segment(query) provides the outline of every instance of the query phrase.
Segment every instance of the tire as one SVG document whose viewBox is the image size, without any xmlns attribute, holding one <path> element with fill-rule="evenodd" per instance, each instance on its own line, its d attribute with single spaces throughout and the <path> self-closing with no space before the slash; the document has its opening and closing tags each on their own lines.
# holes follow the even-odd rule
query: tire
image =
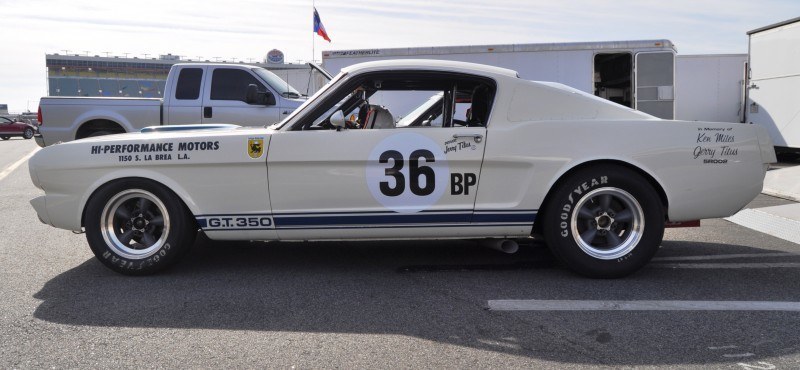
<svg viewBox="0 0 800 370">
<path fill-rule="evenodd" d="M 34 134 L 34 133 L 33 129 L 29 128 L 26 128 L 23 133 L 23 138 L 27 140 L 32 138 Z"/>
<path fill-rule="evenodd" d="M 665 219 L 664 207 L 658 194 L 651 184 L 639 174 L 625 167 L 608 164 L 602 164 L 581 170 L 568 176 L 555 191 L 546 203 L 543 224 L 543 233 L 548 246 L 557 257 L 575 272 L 589 277 L 600 278 L 620 278 L 636 272 L 649 262 L 657 251 L 663 238 Z"/>
<path fill-rule="evenodd" d="M 191 247 L 197 233 L 197 228 L 193 218 L 180 199 L 173 193 L 161 185 L 151 181 L 142 179 L 123 179 L 105 185 L 96 191 L 87 204 L 85 223 L 86 236 L 90 247 L 97 258 L 110 269 L 126 275 L 148 275 L 163 270 L 177 262 Z"/>
<path fill-rule="evenodd" d="M 5 140 L 9 140 L 10 138 L 10 136 L 0 136 L 0 139 Z"/>
<path fill-rule="evenodd" d="M 102 136 L 109 135 L 113 134 L 113 132 L 102 130 L 104 131 L 97 131 L 93 132 L 87 136 L 85 137 L 88 138 Z"/>
</svg>

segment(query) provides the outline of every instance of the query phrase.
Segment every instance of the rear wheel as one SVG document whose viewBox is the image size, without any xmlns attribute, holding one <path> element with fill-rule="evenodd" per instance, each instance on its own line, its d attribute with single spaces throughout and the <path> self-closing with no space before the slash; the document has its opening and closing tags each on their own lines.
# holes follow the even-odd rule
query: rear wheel
<svg viewBox="0 0 800 370">
<path fill-rule="evenodd" d="M 612 165 L 600 165 L 575 172 L 567 178 L 548 201 L 543 227 L 543 234 L 552 252 L 573 270 L 584 275 L 601 278 L 613 278 L 626 276 L 638 270 L 650 261 L 660 246 L 664 230 L 664 207 L 656 191 L 650 183 L 639 174 L 624 167 Z"/>
<path fill-rule="evenodd" d="M 32 128 L 26 128 L 23 133 L 23 138 L 27 140 L 32 138 L 34 134 L 34 132 Z"/>
<path fill-rule="evenodd" d="M 87 204 L 85 224 L 87 241 L 96 257 L 109 268 L 120 273 L 132 275 L 143 275 L 155 273 L 174 264 L 193 244 L 197 229 L 189 212 L 178 197 L 161 185 L 147 180 L 125 179 L 104 186 L 95 193 Z"/>
<path fill-rule="evenodd" d="M 87 136 L 85 137 L 95 137 L 109 135 L 113 134 L 113 132 L 103 130 L 101 131 L 97 131 L 93 132 Z"/>
</svg>

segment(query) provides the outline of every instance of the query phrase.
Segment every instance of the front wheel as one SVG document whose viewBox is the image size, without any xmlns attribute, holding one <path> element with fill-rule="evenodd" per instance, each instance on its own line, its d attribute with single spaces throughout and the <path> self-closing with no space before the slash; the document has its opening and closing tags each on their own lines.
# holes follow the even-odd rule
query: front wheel
<svg viewBox="0 0 800 370">
<path fill-rule="evenodd" d="M 543 232 L 548 245 L 555 255 L 574 271 L 590 277 L 607 278 L 623 277 L 637 271 L 650 261 L 658 249 L 663 237 L 665 217 L 664 207 L 658 194 L 651 184 L 639 174 L 627 168 L 613 165 L 599 165 L 572 173 L 561 185 L 547 203 L 544 217 Z"/>
<path fill-rule="evenodd" d="M 10 138 L 10 136 L 0 136 L 0 139 L 5 140 L 9 140 Z"/>
<path fill-rule="evenodd" d="M 124 179 L 102 186 L 92 197 L 87 205 L 85 224 L 87 241 L 96 257 L 109 268 L 119 273 L 131 275 L 145 275 L 154 273 L 173 265 L 193 244 L 197 229 L 190 214 L 180 199 L 173 193 L 159 184 L 147 180 L 133 179 Z"/>
<path fill-rule="evenodd" d="M 27 140 L 27 139 L 31 139 L 33 137 L 34 133 L 33 129 L 29 128 L 26 128 L 23 133 L 23 138 Z"/>
</svg>

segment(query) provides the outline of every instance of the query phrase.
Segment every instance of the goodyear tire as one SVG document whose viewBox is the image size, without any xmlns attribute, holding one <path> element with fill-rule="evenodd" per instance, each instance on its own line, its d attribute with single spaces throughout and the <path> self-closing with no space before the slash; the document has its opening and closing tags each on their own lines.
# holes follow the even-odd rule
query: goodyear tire
<svg viewBox="0 0 800 370">
<path fill-rule="evenodd" d="M 663 237 L 665 218 L 664 207 L 656 191 L 650 183 L 639 174 L 625 167 L 604 164 L 580 170 L 568 176 L 554 192 L 547 203 L 543 231 L 547 244 L 556 256 L 577 273 L 596 278 L 616 278 L 628 275 L 638 270 L 651 260 L 658 249 Z"/>
<path fill-rule="evenodd" d="M 32 128 L 26 128 L 23 133 L 23 138 L 27 140 L 32 138 L 34 134 L 34 132 Z"/>
<path fill-rule="evenodd" d="M 110 269 L 123 274 L 132 275 L 146 275 L 160 271 L 174 264 L 193 244 L 197 229 L 192 217 L 180 199 L 172 192 L 159 184 L 144 179 L 123 179 L 105 185 L 96 191 L 87 204 L 85 223 L 86 237 L 91 249 L 97 258 Z"/>
</svg>

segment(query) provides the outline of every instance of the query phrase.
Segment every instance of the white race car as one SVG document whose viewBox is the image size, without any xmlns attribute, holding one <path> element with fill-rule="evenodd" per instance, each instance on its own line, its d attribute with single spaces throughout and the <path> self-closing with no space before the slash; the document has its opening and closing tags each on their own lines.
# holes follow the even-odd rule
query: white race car
<svg viewBox="0 0 800 370">
<path fill-rule="evenodd" d="M 578 273 L 594 277 L 620 277 L 638 270 L 650 260 L 662 241 L 665 224 L 733 215 L 760 193 L 767 165 L 776 159 L 767 131 L 753 125 L 663 120 L 559 84 L 522 80 L 511 70 L 467 63 L 425 60 L 400 60 L 359 64 L 346 69 L 282 122 L 263 128 L 244 128 L 232 125 L 159 126 L 132 133 L 79 140 L 43 148 L 29 161 L 32 182 L 46 194 L 30 201 L 43 222 L 59 228 L 85 233 L 90 247 L 99 260 L 113 270 L 127 274 L 149 274 L 175 263 L 190 247 L 199 228 L 212 240 L 260 240 L 475 239 L 499 242 L 540 235 L 563 262 Z M 399 120 L 390 109 L 413 100 L 419 107 Z M 251 87 L 244 100 L 256 105 L 270 100 Z"/>
</svg>

